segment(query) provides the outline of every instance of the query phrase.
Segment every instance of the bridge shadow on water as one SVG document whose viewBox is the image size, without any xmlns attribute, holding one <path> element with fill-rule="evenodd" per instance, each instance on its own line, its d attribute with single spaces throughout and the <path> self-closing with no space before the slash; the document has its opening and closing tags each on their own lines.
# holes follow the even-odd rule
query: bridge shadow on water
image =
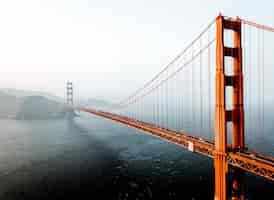
<svg viewBox="0 0 274 200">
<path fill-rule="evenodd" d="M 91 117 L 90 125 L 78 123 L 78 119 L 67 120 L 67 127 L 70 133 L 76 134 L 79 139 L 79 144 L 72 145 L 70 149 L 64 151 L 60 154 L 45 161 L 35 161 L 28 167 L 21 167 L 6 179 L 13 185 L 3 194 L 1 199 L 9 200 L 26 199 L 30 200 L 35 199 L 101 199 L 200 199 L 213 199 L 213 164 L 211 160 L 195 154 L 190 153 L 178 147 L 142 134 L 136 134 L 136 131 L 120 125 L 114 125 L 109 121 Z M 261 188 L 265 193 L 265 195 L 271 195 L 271 184 L 263 184 Z M 99 137 L 100 133 L 111 131 L 110 136 L 104 137 Z M 251 199 L 258 199 L 262 194 L 257 195 L 253 192 Z M 252 176 L 250 180 L 257 179 Z"/>
</svg>

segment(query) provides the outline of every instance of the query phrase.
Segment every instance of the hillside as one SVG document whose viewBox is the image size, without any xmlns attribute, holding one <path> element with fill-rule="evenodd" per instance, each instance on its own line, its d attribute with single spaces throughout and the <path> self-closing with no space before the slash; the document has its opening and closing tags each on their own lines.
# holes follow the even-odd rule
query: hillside
<svg viewBox="0 0 274 200">
<path fill-rule="evenodd" d="M 30 91 L 14 89 L 0 89 L 0 118 L 26 119 L 53 119 L 63 117 L 66 115 L 66 112 L 63 104 L 64 100 L 57 96 L 47 93 L 34 91 Z M 79 104 L 98 109 L 102 109 L 114 105 L 109 102 L 95 98 L 91 98 L 85 101 L 79 101 Z"/>
<path fill-rule="evenodd" d="M 64 102 L 64 99 L 55 95 L 50 94 L 50 93 L 35 91 L 20 90 L 11 88 L 2 88 L 1 90 L 0 88 L 0 92 L 2 92 L 12 96 L 18 97 L 22 97 L 37 96 L 41 96 L 46 98 L 50 100 L 52 100 L 58 102 Z"/>
<path fill-rule="evenodd" d="M 63 105 L 57 102 L 53 101 L 41 96 L 32 96 L 28 97 L 24 97 L 21 105 L 18 109 L 16 115 L 16 119 L 49 119 L 63 117 L 65 116 L 65 109 Z"/>
<path fill-rule="evenodd" d="M 21 104 L 23 100 L 14 96 L 6 94 L 7 93 L 0 92 L 0 118 L 4 118 L 13 117 L 16 115 L 17 111 Z"/>
<path fill-rule="evenodd" d="M 33 92 L 16 90 L 14 89 L 2 90 L 1 88 L 0 93 L 0 118 L 24 119 L 51 119 L 63 117 L 65 116 L 65 109 L 63 104 L 59 102 L 52 99 L 62 99 L 46 93 L 45 94 L 47 95 L 43 96 L 38 95 L 32 96 Z M 34 93 L 42 94 L 44 93 L 35 92 Z"/>
</svg>

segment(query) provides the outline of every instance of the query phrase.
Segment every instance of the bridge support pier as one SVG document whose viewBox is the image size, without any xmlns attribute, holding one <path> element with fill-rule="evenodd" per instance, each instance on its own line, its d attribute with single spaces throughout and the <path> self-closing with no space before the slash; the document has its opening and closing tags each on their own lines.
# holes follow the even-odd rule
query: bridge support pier
<svg viewBox="0 0 274 200">
<path fill-rule="evenodd" d="M 241 32 L 241 21 L 239 20 L 226 19 L 221 15 L 216 18 L 216 90 L 215 125 L 215 152 L 214 157 L 215 179 L 215 200 L 227 200 L 227 176 L 228 170 L 227 155 L 228 151 L 227 136 L 227 122 L 232 122 L 232 151 L 242 150 L 244 147 L 244 122 L 243 99 L 243 87 L 242 64 Z M 227 29 L 234 31 L 234 47 L 226 47 L 224 44 L 224 30 Z M 233 75 L 225 75 L 225 57 L 232 57 L 234 62 L 233 69 Z M 226 93 L 225 91 L 227 86 L 232 87 L 232 110 L 226 110 Z M 233 194 L 238 194 L 240 191 L 234 192 L 241 189 L 240 184 L 241 179 L 238 172 L 237 175 L 233 176 Z M 234 200 L 239 200 L 240 199 L 235 197 Z"/>
<path fill-rule="evenodd" d="M 244 189 L 245 175 L 243 171 L 235 168 L 236 167 L 233 167 L 232 172 L 232 187 L 231 196 L 231 200 L 245 200 L 244 193 Z"/>
</svg>

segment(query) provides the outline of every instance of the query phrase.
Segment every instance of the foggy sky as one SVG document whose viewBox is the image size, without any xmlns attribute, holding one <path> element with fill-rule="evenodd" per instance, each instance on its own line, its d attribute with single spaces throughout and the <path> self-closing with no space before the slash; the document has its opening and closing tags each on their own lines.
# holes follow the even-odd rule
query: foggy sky
<svg viewBox="0 0 274 200">
<path fill-rule="evenodd" d="M 149 0 L 140 0 L 136 1 L 120 0 L 113 1 L 109 0 L 1 0 L 0 4 L 0 88 L 11 88 L 37 90 L 49 92 L 61 96 L 65 96 L 65 81 L 70 80 L 74 81 L 77 98 L 97 97 L 116 101 L 128 95 L 159 71 L 197 35 L 201 29 L 209 23 L 220 12 L 228 16 L 238 16 L 256 21 L 265 24 L 274 25 L 274 4 L 271 0 L 267 1 L 211 0 Z"/>
</svg>

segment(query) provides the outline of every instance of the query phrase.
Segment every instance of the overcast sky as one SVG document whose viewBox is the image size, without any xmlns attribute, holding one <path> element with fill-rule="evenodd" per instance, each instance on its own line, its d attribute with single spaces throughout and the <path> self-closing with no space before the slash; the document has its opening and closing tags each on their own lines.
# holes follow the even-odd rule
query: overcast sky
<svg viewBox="0 0 274 200">
<path fill-rule="evenodd" d="M 263 24 L 274 25 L 274 4 L 272 0 L 264 1 L 234 0 L 120 0 L 0 0 L 0 88 L 13 88 L 45 91 L 64 97 L 66 80 L 74 81 L 77 96 L 86 97 L 95 97 L 109 99 L 116 101 L 128 95 L 159 71 L 178 53 L 188 44 L 199 31 L 221 12 L 228 16 L 238 16 L 256 21 Z"/>
</svg>

